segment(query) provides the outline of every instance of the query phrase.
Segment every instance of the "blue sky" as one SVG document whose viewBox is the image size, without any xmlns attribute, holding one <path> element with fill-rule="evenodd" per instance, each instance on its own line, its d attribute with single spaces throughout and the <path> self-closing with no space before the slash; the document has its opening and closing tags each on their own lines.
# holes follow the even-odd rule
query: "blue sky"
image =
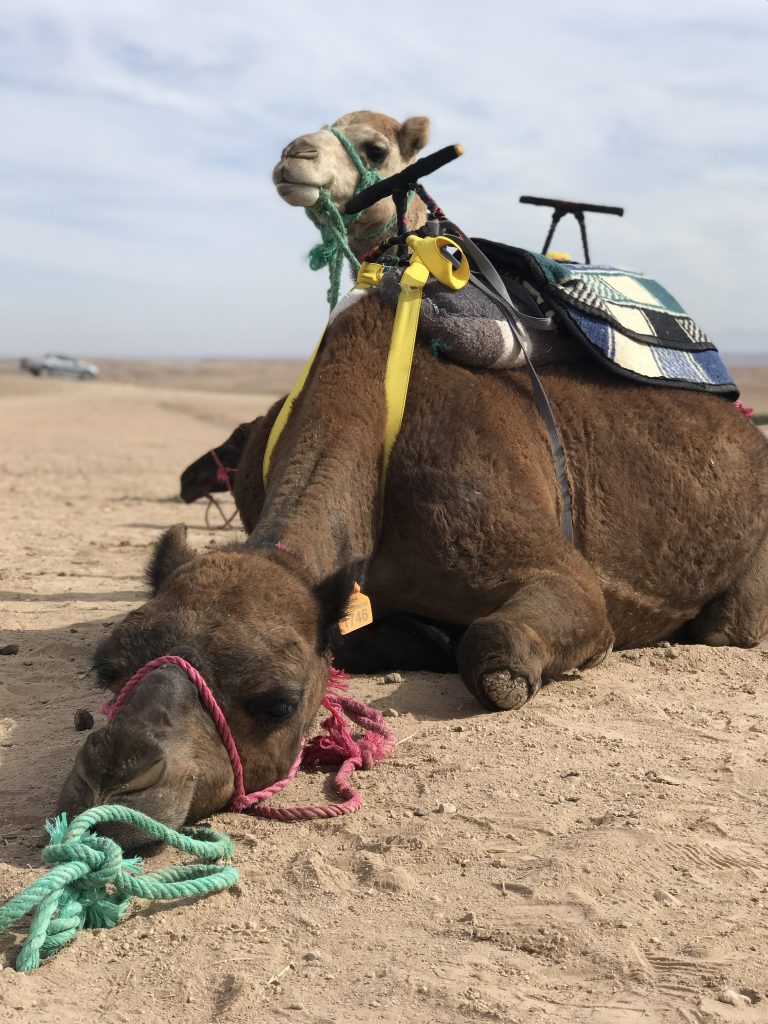
<svg viewBox="0 0 768 1024">
<path fill-rule="evenodd" d="M 194 0 L 2 0 L 0 21 L 0 355 L 13 356 L 53 349 L 93 355 L 222 356 L 301 356 L 311 349 L 325 319 L 325 274 L 308 271 L 305 258 L 315 231 L 302 212 L 282 204 L 271 185 L 271 169 L 286 142 L 353 109 L 372 108 L 400 118 L 423 113 L 432 118 L 432 148 L 461 141 L 467 155 L 430 181 L 448 213 L 468 232 L 538 249 L 547 227 L 546 211 L 517 204 L 519 194 L 553 195 L 627 207 L 624 219 L 592 216 L 588 229 L 594 258 L 642 270 L 663 281 L 725 352 L 768 351 L 768 336 L 761 313 L 768 249 L 768 8 L 767 0 L 582 1 L 522 0 L 366 5 L 339 0 L 332 5 Z M 557 247 L 580 251 L 571 226 L 556 236 Z"/>
</svg>

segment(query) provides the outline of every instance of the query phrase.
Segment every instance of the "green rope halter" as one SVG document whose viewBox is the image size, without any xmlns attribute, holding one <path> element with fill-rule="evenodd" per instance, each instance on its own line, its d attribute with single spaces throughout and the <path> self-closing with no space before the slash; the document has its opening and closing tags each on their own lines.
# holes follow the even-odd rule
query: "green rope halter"
<svg viewBox="0 0 768 1024">
<path fill-rule="evenodd" d="M 329 266 L 330 285 L 327 295 L 329 305 L 332 309 L 338 301 L 344 258 L 348 260 L 356 272 L 361 264 L 349 247 L 347 226 L 358 220 L 362 213 L 351 215 L 342 214 L 333 203 L 329 189 L 320 188 L 318 202 L 306 211 L 308 216 L 320 230 L 322 240 L 309 251 L 309 269 L 316 270 Z M 354 195 L 381 180 L 382 176 L 379 172 L 366 166 L 355 147 L 347 137 L 337 129 L 331 126 L 330 130 L 342 145 L 355 166 L 359 176 Z"/>
<path fill-rule="evenodd" d="M 41 958 L 52 956 L 85 928 L 114 927 L 126 912 L 132 897 L 154 900 L 167 900 L 205 895 L 226 889 L 237 881 L 239 876 L 235 868 L 214 862 L 231 857 L 233 845 L 229 837 L 206 827 L 187 828 L 178 832 L 139 812 L 122 805 L 101 805 L 82 813 L 68 826 L 65 813 L 45 825 L 51 840 L 40 856 L 45 863 L 54 867 L 0 908 L 0 934 L 36 908 L 36 912 L 16 962 L 16 970 L 25 972 L 39 967 Z M 196 858 L 197 863 L 169 867 L 148 875 L 143 874 L 141 858 L 125 858 L 119 845 L 107 837 L 95 835 L 89 829 L 102 822 L 119 822 L 141 830 L 151 837 Z"/>
</svg>

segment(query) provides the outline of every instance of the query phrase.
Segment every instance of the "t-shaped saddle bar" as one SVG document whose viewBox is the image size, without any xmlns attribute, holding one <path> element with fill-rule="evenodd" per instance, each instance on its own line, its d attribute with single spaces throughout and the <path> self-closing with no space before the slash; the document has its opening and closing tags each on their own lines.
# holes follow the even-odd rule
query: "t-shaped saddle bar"
<svg viewBox="0 0 768 1024">
<path fill-rule="evenodd" d="M 522 203 L 549 207 L 553 208 L 552 219 L 542 252 L 546 254 L 549 249 L 556 227 L 560 220 L 569 213 L 573 215 L 579 224 L 584 252 L 585 264 L 590 262 L 585 220 L 584 216 L 585 212 L 592 212 L 623 216 L 624 208 L 531 196 L 524 195 L 518 200 Z"/>
<path fill-rule="evenodd" d="M 421 178 L 435 171 L 463 154 L 463 147 L 457 144 L 445 147 L 416 161 L 399 172 L 377 182 L 353 196 L 346 204 L 344 212 L 348 215 L 354 215 L 371 206 L 382 199 L 412 190 Z"/>
</svg>

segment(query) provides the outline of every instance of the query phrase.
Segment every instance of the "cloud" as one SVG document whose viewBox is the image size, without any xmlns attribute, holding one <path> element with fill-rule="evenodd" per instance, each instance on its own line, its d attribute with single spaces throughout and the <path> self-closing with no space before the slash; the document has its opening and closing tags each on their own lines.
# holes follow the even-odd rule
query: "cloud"
<svg viewBox="0 0 768 1024">
<path fill-rule="evenodd" d="M 546 233 L 546 212 L 516 203 L 526 191 L 627 206 L 625 219 L 591 217 L 590 240 L 595 257 L 644 270 L 663 281 L 728 351 L 729 335 L 766 348 L 757 312 L 767 243 L 765 117 L 768 95 L 764 66 L 768 5 L 736 0 L 726 7 L 708 0 L 679 0 L 675 3 L 536 2 L 460 4 L 425 0 L 402 21 L 396 10 L 368 10 L 343 0 L 329 10 L 306 2 L 280 6 L 234 0 L 211 4 L 193 0 L 67 0 L 6 0 L 0 24 L 0 114 L 5 126 L 0 174 L 0 288 L 5 354 L 52 347 L 95 353 L 264 355 L 308 352 L 323 321 L 326 281 L 301 263 L 316 235 L 307 219 L 279 202 L 270 183 L 270 170 L 285 142 L 350 110 L 371 107 L 402 117 L 421 112 L 432 117 L 434 146 L 461 140 L 468 154 L 431 183 L 445 207 L 470 232 L 536 248 Z M 556 242 L 578 250 L 576 234 L 566 226 Z"/>
</svg>

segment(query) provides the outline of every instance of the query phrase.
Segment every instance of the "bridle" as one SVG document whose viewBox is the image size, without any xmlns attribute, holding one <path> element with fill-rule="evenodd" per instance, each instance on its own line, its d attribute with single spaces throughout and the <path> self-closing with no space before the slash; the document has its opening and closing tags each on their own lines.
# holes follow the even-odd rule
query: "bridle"
<svg viewBox="0 0 768 1024">
<path fill-rule="evenodd" d="M 225 716 L 212 691 L 199 671 L 185 659 L 175 655 L 164 655 L 145 664 L 125 683 L 114 700 L 103 705 L 101 709 L 111 723 L 135 688 L 154 670 L 169 665 L 180 668 L 198 692 L 203 706 L 210 716 L 226 750 L 233 771 L 234 793 L 226 810 L 249 813 L 261 817 L 285 821 L 308 820 L 334 817 L 354 812 L 362 806 L 363 799 L 350 783 L 351 774 L 357 769 L 369 769 L 391 752 L 398 739 L 388 726 L 380 712 L 345 694 L 334 692 L 346 688 L 346 673 L 329 666 L 328 684 L 321 704 L 330 714 L 321 724 L 322 733 L 307 743 L 302 739 L 300 750 L 287 775 L 269 786 L 249 793 L 245 793 L 243 767 L 237 746 Z M 316 767 L 333 764 L 340 765 L 333 784 L 341 797 L 341 802 L 316 806 L 288 807 L 263 806 L 264 802 L 287 786 L 301 767 Z M 345 719 L 345 715 L 366 730 L 358 740 L 354 738 Z"/>
</svg>

